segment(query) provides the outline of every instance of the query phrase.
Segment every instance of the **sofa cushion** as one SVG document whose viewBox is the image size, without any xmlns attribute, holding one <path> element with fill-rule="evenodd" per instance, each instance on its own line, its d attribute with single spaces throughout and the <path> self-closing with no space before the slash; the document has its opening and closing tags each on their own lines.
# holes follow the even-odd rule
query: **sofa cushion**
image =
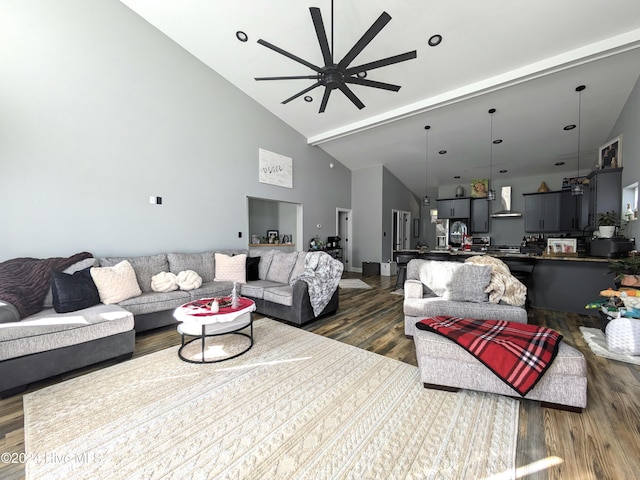
<svg viewBox="0 0 640 480">
<path fill-rule="evenodd" d="M 196 289 L 200 287 L 202 283 L 202 279 L 195 271 L 191 270 L 188 270 L 177 273 L 176 280 L 180 290 L 187 291 Z"/>
<path fill-rule="evenodd" d="M 133 268 L 140 288 L 144 292 L 152 292 L 151 283 L 152 277 L 158 273 L 165 271 L 169 271 L 169 265 L 166 254 L 159 254 L 155 255 L 134 257 L 106 257 L 100 259 L 100 267 L 111 267 L 125 260 L 129 262 Z"/>
<path fill-rule="evenodd" d="M 251 249 L 249 255 L 253 257 L 258 256 L 260 257 L 259 268 L 259 280 L 266 280 L 267 275 L 274 255 L 276 250 L 269 250 Z"/>
<path fill-rule="evenodd" d="M 90 270 L 93 267 L 89 267 L 71 274 L 60 272 L 52 272 L 52 285 L 53 307 L 57 313 L 64 313 L 76 311 L 96 305 L 100 302 L 100 297 L 96 286 L 92 278 Z"/>
<path fill-rule="evenodd" d="M 264 291 L 263 300 L 271 302 L 290 307 L 293 302 L 293 286 L 287 285 L 286 286 L 272 287 L 265 289 Z"/>
<path fill-rule="evenodd" d="M 489 295 L 485 292 L 491 280 L 492 267 L 488 265 L 476 265 L 463 263 L 458 269 L 454 270 L 449 280 L 446 284 L 446 289 L 442 298 L 446 300 L 480 303 L 488 301 Z"/>
<path fill-rule="evenodd" d="M 20 315 L 17 309 L 11 303 L 4 301 L 0 300 L 0 324 L 4 323 L 15 322 L 20 321 Z"/>
<path fill-rule="evenodd" d="M 191 270 L 195 271 L 202 279 L 204 283 L 214 281 L 215 275 L 215 269 L 214 254 L 213 250 L 208 252 L 196 253 L 171 253 L 167 254 L 167 258 L 169 265 L 169 269 L 172 273 L 177 274 L 182 271 Z"/>
<path fill-rule="evenodd" d="M 260 258 L 259 256 L 255 257 L 249 257 L 249 255 L 246 259 L 246 281 L 255 281 L 259 280 L 259 268 Z"/>
<path fill-rule="evenodd" d="M 204 283 L 198 288 L 188 292 L 192 300 L 198 300 L 203 298 L 207 298 L 229 296 L 233 286 L 233 282 L 224 282 L 216 281 L 214 282 L 208 282 Z"/>
<path fill-rule="evenodd" d="M 153 292 L 167 292 L 177 290 L 179 287 L 177 278 L 175 274 L 171 272 L 160 272 L 152 277 L 151 283 L 151 287 Z"/>
<path fill-rule="evenodd" d="M 215 255 L 215 281 L 228 281 L 242 283 L 246 283 L 246 254 L 231 256 L 216 252 Z"/>
<path fill-rule="evenodd" d="M 241 288 L 241 295 L 257 299 L 262 299 L 264 294 L 264 290 L 268 288 L 273 287 L 282 286 L 282 284 L 277 282 L 273 282 L 265 280 L 259 280 L 255 281 L 252 281 L 242 285 Z"/>
<path fill-rule="evenodd" d="M 90 271 L 95 284 L 98 290 L 102 303 L 107 304 L 114 304 L 133 297 L 140 295 L 142 292 L 138 284 L 135 273 L 132 266 L 127 260 L 125 260 L 111 267 L 92 267 Z"/>
<path fill-rule="evenodd" d="M 298 252 L 298 256 L 295 264 L 291 273 L 290 279 L 293 279 L 299 276 L 304 272 L 305 266 L 305 261 L 307 252 Z"/>
<path fill-rule="evenodd" d="M 158 292 L 144 293 L 141 295 L 124 300 L 118 304 L 135 315 L 158 312 L 166 310 L 173 310 L 185 303 L 191 301 L 190 293 L 178 290 L 169 292 Z"/>
<path fill-rule="evenodd" d="M 290 276 L 297 259 L 299 253 L 295 252 L 289 253 L 275 252 L 265 280 L 287 284 L 289 283 Z"/>
<path fill-rule="evenodd" d="M 52 309 L 46 309 L 28 317 L 19 322 L 0 324 L 0 361 L 78 344 L 132 330 L 134 326 L 133 314 L 118 306 L 98 304 L 83 310 L 81 315 L 76 312 L 58 314 Z"/>
</svg>

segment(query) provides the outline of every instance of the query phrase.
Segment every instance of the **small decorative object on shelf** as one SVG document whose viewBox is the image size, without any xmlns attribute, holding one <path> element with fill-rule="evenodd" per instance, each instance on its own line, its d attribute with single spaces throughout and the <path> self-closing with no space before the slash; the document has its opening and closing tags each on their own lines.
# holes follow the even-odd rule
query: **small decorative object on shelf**
<svg viewBox="0 0 640 480">
<path fill-rule="evenodd" d="M 238 283 L 234 282 L 231 294 L 231 307 L 235 309 L 238 308 L 239 304 L 239 299 L 237 291 L 237 284 Z"/>
</svg>

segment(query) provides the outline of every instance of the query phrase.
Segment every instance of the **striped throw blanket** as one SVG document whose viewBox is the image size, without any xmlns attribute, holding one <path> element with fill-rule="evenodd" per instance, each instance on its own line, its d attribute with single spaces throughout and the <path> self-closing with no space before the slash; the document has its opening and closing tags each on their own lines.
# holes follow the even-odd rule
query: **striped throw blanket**
<svg viewBox="0 0 640 480">
<path fill-rule="evenodd" d="M 525 396 L 536 384 L 552 363 L 557 354 L 562 335 L 555 331 L 545 327 L 498 320 L 488 320 L 466 319 L 444 316 L 439 316 L 422 320 L 416 324 L 416 328 L 434 332 L 452 340 L 474 356 L 521 396 Z"/>
</svg>

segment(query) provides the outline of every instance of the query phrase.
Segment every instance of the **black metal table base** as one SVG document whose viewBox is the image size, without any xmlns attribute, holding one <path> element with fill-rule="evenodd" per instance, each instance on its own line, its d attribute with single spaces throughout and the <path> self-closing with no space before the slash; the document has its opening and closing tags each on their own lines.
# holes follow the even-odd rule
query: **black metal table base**
<svg viewBox="0 0 640 480">
<path fill-rule="evenodd" d="M 180 359 L 186 362 L 199 364 L 206 363 L 217 363 L 233 359 L 242 355 L 251 349 L 253 345 L 253 319 L 252 315 L 249 324 L 232 331 L 222 333 L 210 334 L 206 334 L 206 325 L 202 326 L 202 335 L 193 335 L 181 333 L 182 344 L 178 351 L 178 355 Z M 222 336 L 225 335 L 237 335 L 245 337 L 249 339 L 249 346 L 243 350 L 233 355 L 219 359 L 211 360 L 206 360 L 205 353 L 205 342 L 206 338 Z M 185 357 L 182 353 L 183 349 L 189 345 L 200 340 L 201 342 L 201 347 L 202 355 L 201 360 L 195 360 Z M 185 341 L 185 335 L 193 336 L 194 338 L 186 342 Z M 249 334 L 241 332 L 241 331 L 247 328 L 251 329 Z"/>
</svg>

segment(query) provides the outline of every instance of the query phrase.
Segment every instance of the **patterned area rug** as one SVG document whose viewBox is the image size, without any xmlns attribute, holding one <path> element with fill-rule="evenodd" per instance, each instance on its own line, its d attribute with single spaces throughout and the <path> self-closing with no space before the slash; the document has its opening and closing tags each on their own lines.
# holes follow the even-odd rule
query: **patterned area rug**
<svg viewBox="0 0 640 480">
<path fill-rule="evenodd" d="M 585 340 L 595 355 L 632 364 L 640 365 L 640 356 L 634 356 L 610 352 L 607 348 L 607 341 L 604 333 L 599 329 L 595 328 L 583 327 L 581 325 L 580 330 Z"/>
<path fill-rule="evenodd" d="M 463 479 L 477 479 L 500 473 L 513 478 L 518 422 L 518 401 L 507 397 L 468 391 L 453 393 L 423 389 L 416 367 L 267 319 L 255 321 L 255 345 L 247 354 L 220 364 L 197 365 L 179 361 L 176 347 L 135 359 L 24 395 L 25 436 L 28 479 L 45 478 L 130 478 L 347 479 Z M 230 335 L 217 338 L 225 349 Z"/>
<path fill-rule="evenodd" d="M 340 288 L 349 289 L 370 289 L 373 288 L 365 282 L 359 279 L 341 279 L 339 284 Z"/>
</svg>

